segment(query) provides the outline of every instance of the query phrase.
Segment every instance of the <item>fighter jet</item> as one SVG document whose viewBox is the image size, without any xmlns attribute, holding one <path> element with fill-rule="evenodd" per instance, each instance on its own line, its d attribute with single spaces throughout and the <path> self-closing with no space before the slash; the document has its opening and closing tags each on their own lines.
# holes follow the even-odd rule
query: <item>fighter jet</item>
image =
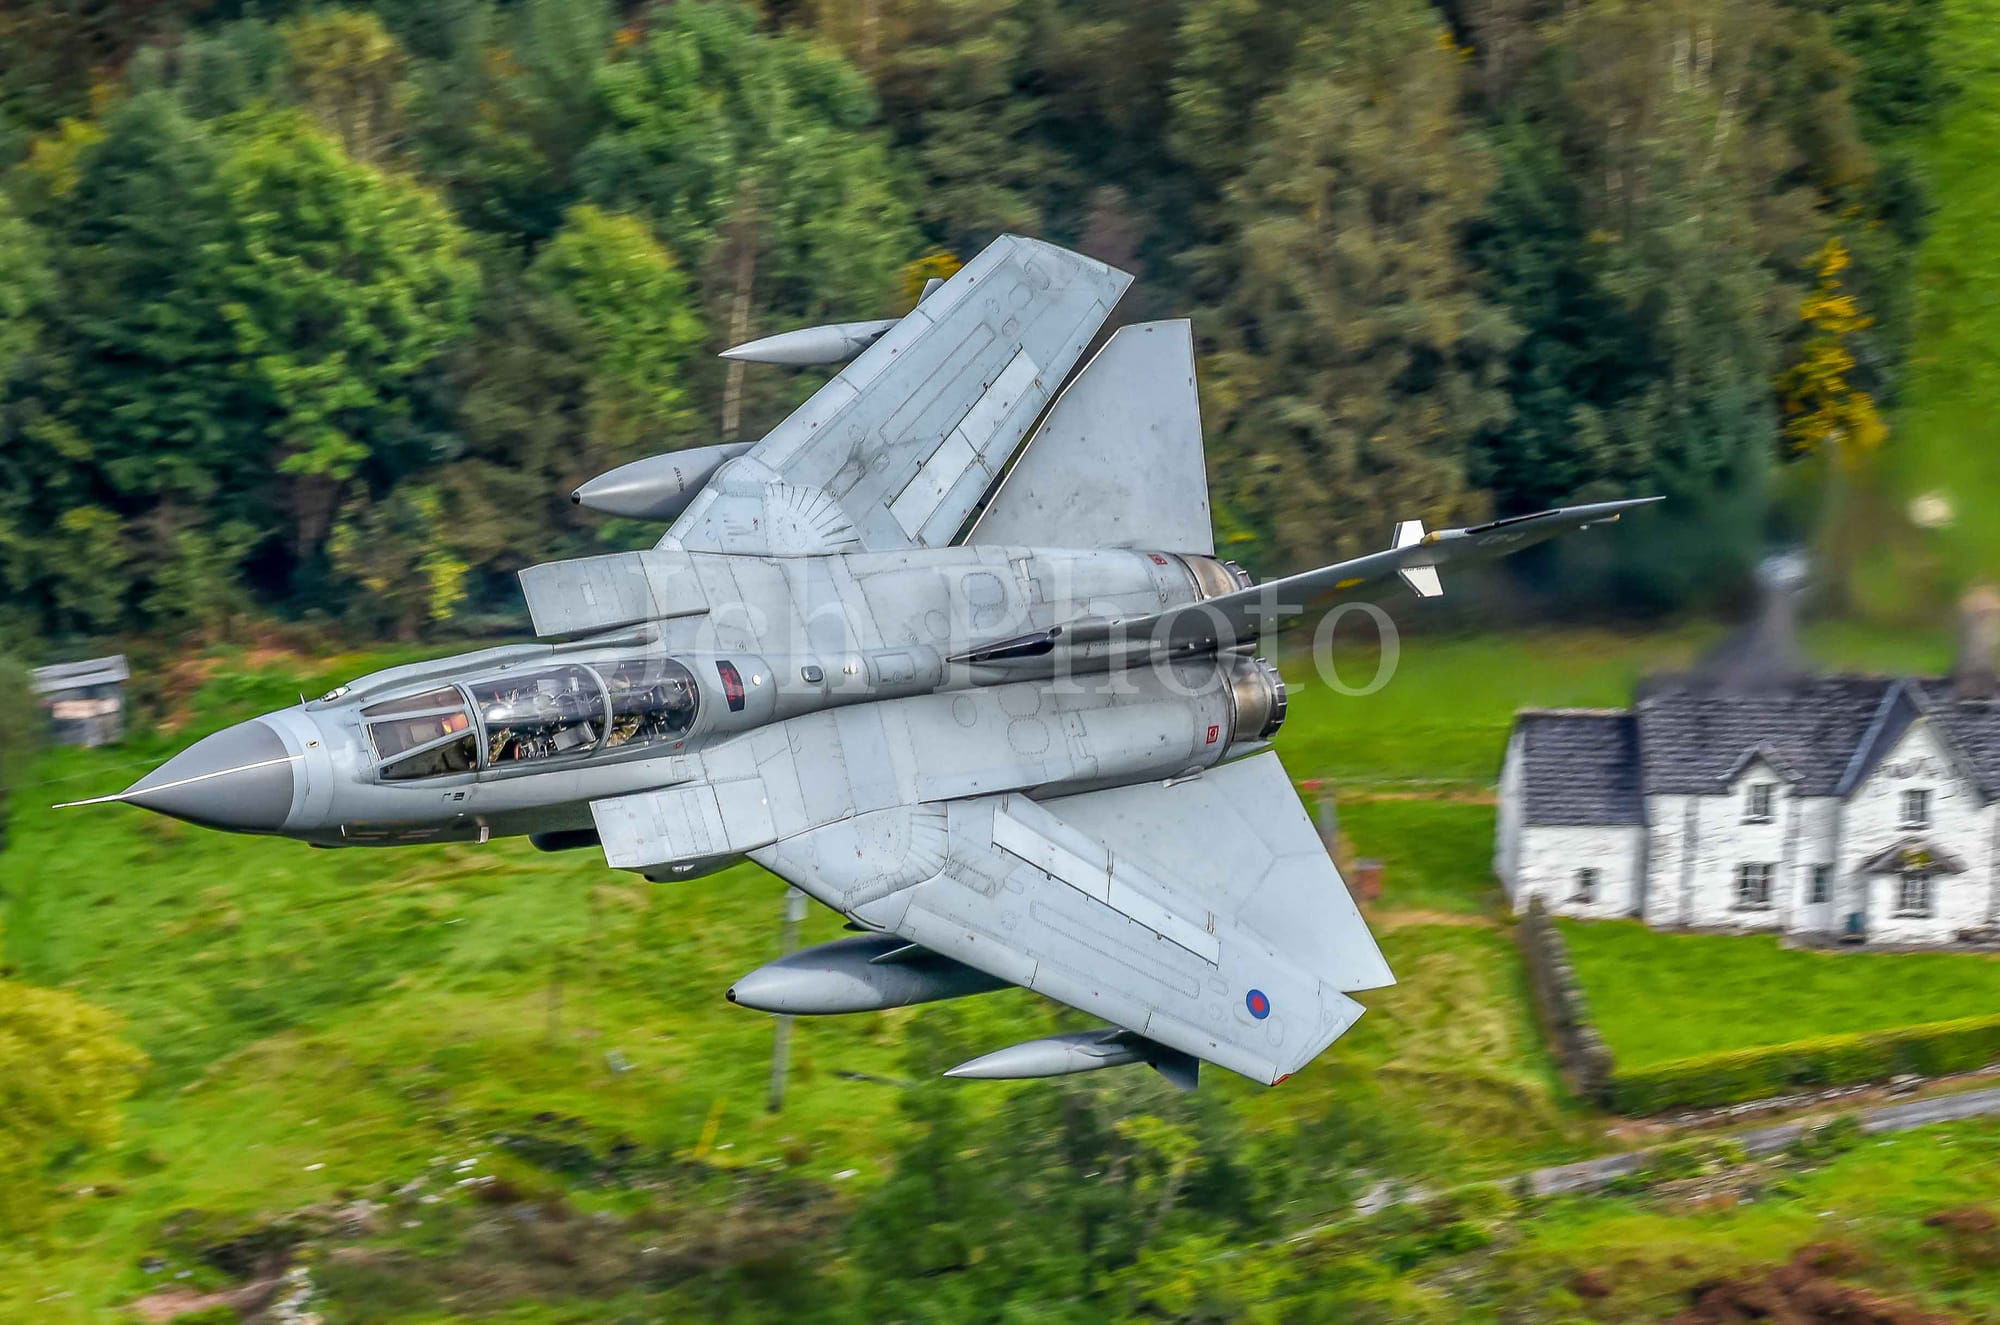
<svg viewBox="0 0 2000 1325">
<path fill-rule="evenodd" d="M 744 361 L 846 365 L 760 442 L 661 454 L 589 480 L 572 497 L 586 508 L 670 525 L 654 548 L 536 565 L 519 576 L 537 640 L 382 671 L 205 738 L 113 797 L 196 824 L 341 848 L 524 837 L 541 850 L 600 849 L 609 865 L 658 881 L 687 880 L 749 858 L 846 918 L 859 935 L 788 956 L 741 977 L 727 997 L 750 1008 L 796 1015 L 879 1010 L 1021 985 L 1084 1012 L 1102 1026 L 998 1050 L 953 1069 L 956 1077 L 1033 1078 L 1142 1062 L 1190 1088 L 1203 1061 L 1272 1085 L 1305 1067 L 1364 1011 L 1353 995 L 1394 979 L 1270 744 L 1288 704 L 1279 670 L 1256 652 L 1280 623 L 1391 576 L 1428 598 L 1442 592 L 1438 569 L 1611 519 L 1640 502 L 1608 502 L 1439 532 L 1405 520 L 1380 552 L 1262 584 L 1215 553 L 1188 322 L 1124 325 L 1072 376 L 1131 277 L 1044 241 L 1004 236 L 893 321 L 805 329 L 729 350 Z"/>
</svg>

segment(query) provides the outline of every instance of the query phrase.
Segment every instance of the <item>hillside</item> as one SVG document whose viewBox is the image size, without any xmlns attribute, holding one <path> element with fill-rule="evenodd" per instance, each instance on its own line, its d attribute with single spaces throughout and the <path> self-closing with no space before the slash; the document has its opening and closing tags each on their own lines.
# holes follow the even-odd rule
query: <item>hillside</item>
<svg viewBox="0 0 2000 1325">
<path fill-rule="evenodd" d="M 1617 703 L 1639 669 L 1688 654 L 1699 638 L 1555 635 L 1409 641 L 1396 681 L 1376 696 L 1346 699 L 1302 683 L 1281 742 L 1295 773 L 1337 773 L 1349 839 L 1389 863 L 1389 893 L 1371 915 L 1402 984 L 1369 997 L 1370 1016 L 1312 1068 L 1276 1091 L 1212 1072 L 1197 1097 L 1178 1098 L 1144 1073 L 1109 1073 L 1071 1085 L 971 1088 L 932 1077 L 952 1060 L 1063 1025 L 1069 1015 L 1022 992 L 885 1015 L 801 1022 L 785 1112 L 764 1112 L 772 1023 L 720 998 L 731 978 L 775 954 L 780 886 L 754 867 L 669 887 L 606 871 L 595 851 L 542 856 L 521 843 L 342 853 L 209 833 L 121 808 L 51 812 L 47 800 L 114 786 L 201 732 L 365 669 L 372 660 L 216 657 L 174 731 L 144 733 L 119 750 L 49 753 L 22 794 L 6 863 L 5 958 L 15 978 L 68 988 L 117 1013 L 152 1065 L 117 1146 L 64 1163 L 53 1224 L 0 1253 L 0 1318 L 84 1322 L 163 1288 L 225 1285 L 248 1272 L 226 1249 L 279 1228 L 316 1230 L 363 1198 L 408 1218 L 369 1212 L 368 1275 L 346 1259 L 315 1263 L 316 1305 L 331 1320 L 422 1319 L 407 1257 L 432 1266 L 477 1313 L 526 1296 L 545 1306 L 505 1320 L 596 1319 L 582 1305 L 638 1291 L 649 1313 L 699 1301 L 750 1316 L 784 1308 L 786 1284 L 879 1282 L 855 1219 L 938 1144 L 937 1127 L 1017 1129 L 1047 1104 L 1095 1110 L 1134 1146 L 1136 1220 L 1199 1239 L 1232 1227 L 1257 1237 L 1340 1218 L 1362 1183 L 1386 1177 L 1449 1184 L 1583 1156 L 1616 1144 L 1558 1085 L 1527 1010 L 1519 955 L 1496 921 L 1485 865 L 1491 810 L 1462 796 L 1489 776 L 1514 702 Z M 651 1277 L 617 1260 L 627 1223 L 563 1251 L 518 1281 L 494 1267 L 488 1201 L 556 1200 L 578 1218 L 635 1221 L 661 1244 L 707 1247 Z M 1143 1174 L 1177 1135 L 1200 1139 L 1210 1175 L 1156 1215 Z M 1931 645 L 1831 633 L 1815 645 L 1836 659 L 1930 663 Z M 1207 1187 L 1232 1170 L 1251 1187 L 1226 1200 Z M 717 1220 L 742 1224 L 743 1238 L 700 1242 Z M 815 913 L 806 941 L 836 937 L 835 917 Z M 1446 800 L 1407 800 L 1412 784 L 1446 792 Z M 769 1258 L 804 1261 L 772 1279 Z M 899 1290 L 930 1302 L 919 1278 Z"/>
</svg>

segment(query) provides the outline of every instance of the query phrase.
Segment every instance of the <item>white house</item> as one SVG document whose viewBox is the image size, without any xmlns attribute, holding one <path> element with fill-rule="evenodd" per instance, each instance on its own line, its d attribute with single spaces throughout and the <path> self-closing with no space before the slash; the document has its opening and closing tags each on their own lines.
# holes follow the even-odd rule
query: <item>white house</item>
<svg viewBox="0 0 2000 1325">
<path fill-rule="evenodd" d="M 1803 676 L 1748 693 L 1679 679 L 1649 683 L 1629 710 L 1523 711 L 1516 718 L 1502 770 L 1495 868 L 1516 910 L 1537 896 L 1554 913 L 1592 917 L 1638 915 L 1654 926 L 1770 929 L 1896 944 L 1935 944 L 2000 936 L 2000 707 L 1990 685 L 1968 687 L 1964 680 Z"/>
</svg>

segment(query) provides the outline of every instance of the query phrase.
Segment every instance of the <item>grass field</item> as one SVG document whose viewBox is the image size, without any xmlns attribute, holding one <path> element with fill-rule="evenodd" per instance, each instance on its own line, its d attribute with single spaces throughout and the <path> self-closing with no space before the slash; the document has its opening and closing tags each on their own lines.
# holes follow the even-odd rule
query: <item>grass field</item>
<svg viewBox="0 0 2000 1325">
<path fill-rule="evenodd" d="M 860 1190 L 879 1179 L 908 1126 L 897 1108 L 908 1027 L 932 1009 L 798 1022 L 788 1108 L 776 1117 L 763 1110 L 772 1022 L 720 997 L 733 977 L 775 955 L 781 885 L 750 866 L 677 886 L 654 886 L 605 868 L 596 851 L 544 856 L 522 842 L 319 853 L 292 843 L 212 833 L 120 807 L 53 812 L 48 801 L 111 790 L 205 732 L 368 668 L 371 658 L 299 662 L 223 654 L 198 669 L 208 678 L 180 703 L 172 732 L 141 731 L 115 750 L 49 752 L 16 797 L 11 848 L 5 857 L 4 958 L 18 979 L 68 988 L 117 1013 L 152 1065 L 116 1148 L 77 1159 L 61 1173 L 60 1218 L 41 1244 L 0 1251 L 0 1319 L 84 1320 L 157 1284 L 140 1268 L 181 1209 L 251 1217 L 311 1206 L 425 1172 L 437 1158 L 479 1153 L 492 1133 L 540 1116 L 574 1119 L 593 1136 L 739 1168 L 771 1168 Z M 1203 1086 L 1267 1135 L 1371 1129 L 1382 1166 L 1414 1176 L 1492 1174 L 1587 1153 L 1601 1145 L 1587 1119 L 1563 1099 L 1521 996 L 1521 959 L 1503 931 L 1480 925 L 1400 924 L 1382 937 L 1402 984 L 1370 996 L 1361 1026 L 1283 1090 L 1267 1091 L 1215 1072 Z M 1363 850 L 1389 859 L 1397 909 L 1477 913 L 1489 806 L 1387 801 L 1354 803 L 1347 826 Z M 957 1004 L 977 1040 L 995 1047 L 1056 1029 L 1060 1013 L 1019 991 Z M 816 910 L 804 940 L 836 938 L 837 918 Z M 1324 697 L 1306 696 L 1293 711 L 1311 728 Z"/>
<path fill-rule="evenodd" d="M 1466 789 L 1490 787 L 1497 775 L 1514 712 L 1521 707 L 1619 707 L 1630 703 L 1634 683 L 1647 673 L 1685 667 L 1722 634 L 1713 626 L 1695 625 L 1655 632 L 1627 633 L 1599 630 L 1533 630 L 1501 636 L 1411 635 L 1401 640 L 1391 678 L 1374 694 L 1352 695 L 1335 692 L 1317 674 L 1311 658 L 1292 653 L 1281 660 L 1295 703 L 1276 744 L 1295 776 L 1328 778 L 1344 789 Z M 1818 624 L 1804 632 L 1807 653 L 1824 666 L 1866 672 L 1939 674 L 1949 668 L 1952 635 L 1942 622 L 1932 632 L 1884 631 L 1837 623 Z M 1381 655 L 1372 647 L 1338 651 L 1339 679 L 1350 688 L 1364 687 L 1374 675 Z"/>
<path fill-rule="evenodd" d="M 763 1110 L 772 1023 L 721 999 L 730 979 L 775 954 L 781 885 L 752 867 L 659 887 L 605 869 L 597 852 L 540 855 L 521 843 L 335 852 L 201 831 L 123 808 L 53 812 L 47 802 L 115 789 L 201 734 L 378 665 L 375 656 L 317 660 L 223 652 L 157 686 L 172 708 L 171 731 L 141 730 L 116 750 L 49 752 L 17 795 L 0 912 L 0 952 L 18 979 L 66 987 L 118 1013 L 152 1065 L 117 1146 L 66 1163 L 54 1221 L 39 1240 L 0 1249 L 0 1320 L 88 1321 L 158 1284 L 141 1266 L 185 1215 L 252 1220 L 380 1189 L 489 1148 L 492 1135 L 554 1117 L 602 1147 L 622 1143 L 733 1170 L 789 1173 L 858 1196 L 880 1180 L 911 1126 L 898 1107 L 910 1029 L 936 1009 L 798 1022 L 787 1110 Z M 1712 633 L 1693 629 L 1661 639 L 1600 634 L 1410 640 L 1394 683 L 1373 697 L 1340 697 L 1307 679 L 1280 740 L 1294 774 L 1340 780 L 1342 829 L 1357 852 L 1387 862 L 1380 940 L 1401 983 L 1362 997 L 1370 1012 L 1319 1061 L 1277 1091 L 1211 1072 L 1202 1089 L 1272 1145 L 1355 1149 L 1374 1173 L 1447 1183 L 1579 1157 L 1605 1148 L 1601 1127 L 1562 1092 L 1529 1014 L 1520 955 L 1496 918 L 1488 861 L 1493 810 L 1476 792 L 1491 780 L 1515 704 L 1618 703 L 1643 669 L 1688 658 Z M 1012 992 L 954 1005 L 965 1035 L 995 1047 L 1071 1024 L 1044 1000 Z M 1821 632 L 1820 652 L 1863 665 L 1932 666 L 1941 642 Z M 1301 1223 L 1338 1215 L 1343 1191 L 1294 1211 Z M 820 911 L 807 924 L 808 943 L 837 936 L 836 918 Z M 512 1318 L 587 1320 L 556 1303 Z"/>
<path fill-rule="evenodd" d="M 1784 950 L 1776 937 L 1664 934 L 1633 921 L 1559 922 L 1600 1029 L 1621 1066 L 1634 1067 L 1693 1055 L 1790 1041 L 1819 1035 L 1869 1030 L 1990 1013 L 2000 1008 L 2000 957 L 1972 954 L 1881 954 Z"/>
<path fill-rule="evenodd" d="M 2000 397 L 2000 173 L 1993 170 L 1993 144 L 2000 131 L 2000 4 L 1993 0 L 1943 0 L 1949 26 L 1941 50 L 1961 88 L 1937 134 L 1917 146 L 1927 171 L 1934 211 L 1919 257 L 1915 334 L 1903 407 L 1895 418 L 1890 462 L 1908 495 L 1941 491 L 1951 500 L 1956 516 L 1953 526 L 1937 536 L 1941 560 L 1968 573 L 2000 575 L 2000 519 L 1988 498 L 2000 489 L 2000 448 L 1993 445 L 1992 403 Z"/>
<path fill-rule="evenodd" d="M 1387 912 L 1494 913 L 1501 896 L 1491 874 L 1495 809 L 1491 804 L 1448 800 L 1348 797 L 1339 802 L 1340 829 L 1358 857 L 1380 859 L 1384 866 L 1384 890 L 1379 906 Z"/>
<path fill-rule="evenodd" d="M 1956 1230 L 1925 1221 L 1956 1210 L 1991 1209 L 2000 1185 L 2000 1123 L 1991 1120 L 1868 1140 L 1839 1158 L 1717 1191 L 1560 1201 L 1518 1225 L 1492 1257 L 1494 1298 L 1510 1307 L 1506 1320 L 1661 1320 L 1686 1307 L 1699 1284 L 1784 1263 L 1800 1248 L 1815 1244 L 1840 1248 L 1852 1262 L 1838 1277 L 1970 1322 L 2000 1320 L 2000 1228 Z M 1581 1299 L 1572 1289 L 1588 1273 L 1607 1294 Z M 1829 1314 L 1792 1319 L 1867 1319 Z"/>
</svg>

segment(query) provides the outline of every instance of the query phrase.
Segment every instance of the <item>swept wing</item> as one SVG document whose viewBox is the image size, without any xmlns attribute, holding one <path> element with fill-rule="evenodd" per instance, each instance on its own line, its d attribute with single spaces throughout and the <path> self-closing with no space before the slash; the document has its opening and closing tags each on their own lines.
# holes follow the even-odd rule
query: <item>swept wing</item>
<svg viewBox="0 0 2000 1325">
<path fill-rule="evenodd" d="M 1132 278 L 1124 272 L 1040 241 L 1004 235 L 931 294 L 752 449 L 726 466 L 675 522 L 662 546 L 750 555 L 813 555 L 948 545 L 1097 332 Z"/>
</svg>

